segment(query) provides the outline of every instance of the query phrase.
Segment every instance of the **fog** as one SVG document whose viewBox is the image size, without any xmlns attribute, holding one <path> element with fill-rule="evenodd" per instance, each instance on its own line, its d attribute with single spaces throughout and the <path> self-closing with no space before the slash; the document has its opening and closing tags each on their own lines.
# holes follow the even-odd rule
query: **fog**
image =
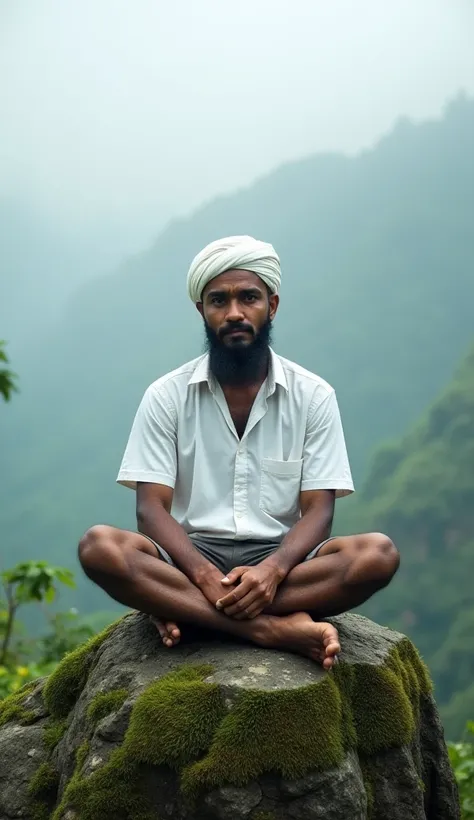
<svg viewBox="0 0 474 820">
<path fill-rule="evenodd" d="M 178 2 L 107 0 L 25 0 L 21 3 L 3 2 L 0 7 L 0 110 L 2 135 L 0 149 L 0 199 L 16 198 L 42 215 L 57 231 L 78 239 L 98 235 L 112 252 L 107 261 L 144 247 L 168 218 L 188 211 L 219 193 L 240 187 L 281 163 L 314 152 L 339 150 L 352 153 L 372 144 L 401 115 L 416 119 L 439 116 L 447 99 L 462 90 L 474 93 L 474 12 L 471 0 L 360 0 L 336 0 L 330 4 L 312 0 L 242 0 L 237 4 L 219 0 L 182 0 Z"/>
</svg>

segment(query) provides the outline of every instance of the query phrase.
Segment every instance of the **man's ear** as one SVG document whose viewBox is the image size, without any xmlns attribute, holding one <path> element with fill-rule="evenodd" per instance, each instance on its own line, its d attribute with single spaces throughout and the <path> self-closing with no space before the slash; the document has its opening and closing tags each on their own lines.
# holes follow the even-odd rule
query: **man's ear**
<svg viewBox="0 0 474 820">
<path fill-rule="evenodd" d="M 269 306 L 270 310 L 269 311 L 270 318 L 272 321 L 277 311 L 279 303 L 279 295 L 277 294 L 271 294 L 269 297 Z"/>
<path fill-rule="evenodd" d="M 197 302 L 196 305 L 197 310 L 198 310 L 202 317 L 204 317 L 204 312 L 203 303 L 201 302 Z"/>
</svg>

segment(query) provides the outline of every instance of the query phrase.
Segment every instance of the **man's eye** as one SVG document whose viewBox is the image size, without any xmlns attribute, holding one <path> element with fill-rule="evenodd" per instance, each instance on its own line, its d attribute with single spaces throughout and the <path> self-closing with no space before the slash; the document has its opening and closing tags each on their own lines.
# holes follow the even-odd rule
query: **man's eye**
<svg viewBox="0 0 474 820">
<path fill-rule="evenodd" d="M 255 294 L 249 294 L 245 297 L 247 301 L 253 301 L 257 298 Z"/>
</svg>

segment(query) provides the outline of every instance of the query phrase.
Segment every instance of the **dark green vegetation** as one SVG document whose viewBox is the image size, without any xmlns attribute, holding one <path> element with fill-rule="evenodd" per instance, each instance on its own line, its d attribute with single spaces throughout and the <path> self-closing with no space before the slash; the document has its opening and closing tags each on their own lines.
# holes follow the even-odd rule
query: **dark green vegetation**
<svg viewBox="0 0 474 820">
<path fill-rule="evenodd" d="M 474 346 L 455 373 L 453 379 L 421 419 L 405 437 L 383 446 L 376 452 L 364 486 L 351 511 L 352 520 L 343 523 L 361 530 L 376 528 L 389 532 L 402 549 L 402 561 L 400 571 L 392 585 L 364 606 L 364 613 L 375 620 L 385 621 L 411 635 L 428 663 L 436 683 L 435 692 L 449 737 L 457 739 L 474 710 L 474 643 L 472 639 L 474 623 L 474 600 L 472 592 L 472 580 L 474 576 Z"/>
<path fill-rule="evenodd" d="M 105 693 L 101 693 L 97 695 L 88 708 L 87 716 L 91 725 L 94 726 L 106 716 L 111 713 L 118 710 L 126 700 L 128 693 L 126 689 L 118 689 Z"/>
<path fill-rule="evenodd" d="M 10 721 L 15 720 L 24 725 L 33 722 L 35 718 L 34 712 L 25 706 L 25 700 L 29 694 L 33 691 L 35 685 L 32 681 L 22 687 L 17 691 L 0 700 L 0 727 Z"/>
<path fill-rule="evenodd" d="M 5 350 L 5 342 L 0 339 L 0 394 L 5 401 L 9 401 L 13 393 L 17 388 L 15 375 L 9 368 L 9 362 L 7 354 Z"/>
<path fill-rule="evenodd" d="M 474 820 L 474 722 L 469 722 L 466 728 L 465 736 L 462 741 L 450 744 L 449 749 L 450 760 L 455 773 L 459 788 L 461 808 L 462 810 L 462 820 Z"/>
<path fill-rule="evenodd" d="M 94 659 L 94 655 L 96 651 L 114 628 L 113 624 L 67 655 L 59 666 L 49 678 L 44 690 L 44 699 L 50 713 L 56 718 L 65 718 L 78 698 Z"/>
<path fill-rule="evenodd" d="M 35 774 L 29 786 L 29 792 L 31 800 L 31 812 L 34 820 L 48 820 L 51 816 L 51 809 L 53 808 L 59 786 L 59 777 L 57 772 L 51 764 L 45 762 L 40 765 Z"/>
</svg>

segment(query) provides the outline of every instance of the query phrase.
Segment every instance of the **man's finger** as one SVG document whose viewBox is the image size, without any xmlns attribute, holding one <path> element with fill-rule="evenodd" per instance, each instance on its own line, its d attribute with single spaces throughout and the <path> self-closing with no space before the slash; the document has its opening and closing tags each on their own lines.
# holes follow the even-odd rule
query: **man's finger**
<svg viewBox="0 0 474 820">
<path fill-rule="evenodd" d="M 253 606 L 259 598 L 259 592 L 251 588 L 246 595 L 236 602 L 236 603 L 224 608 L 224 613 L 229 616 L 233 617 L 241 613 Z"/>
<path fill-rule="evenodd" d="M 221 610 L 234 605 L 249 592 L 250 584 L 244 580 L 238 586 L 216 602 L 216 608 Z"/>
<path fill-rule="evenodd" d="M 221 579 L 221 583 L 228 585 L 228 584 L 235 583 L 242 575 L 244 571 L 249 568 L 242 566 L 238 566 L 240 567 L 233 568 L 225 577 Z"/>
<path fill-rule="evenodd" d="M 261 602 L 257 601 L 254 605 L 245 608 L 244 612 L 238 614 L 234 616 L 235 621 L 236 620 L 253 619 L 263 611 L 264 606 Z"/>
</svg>

